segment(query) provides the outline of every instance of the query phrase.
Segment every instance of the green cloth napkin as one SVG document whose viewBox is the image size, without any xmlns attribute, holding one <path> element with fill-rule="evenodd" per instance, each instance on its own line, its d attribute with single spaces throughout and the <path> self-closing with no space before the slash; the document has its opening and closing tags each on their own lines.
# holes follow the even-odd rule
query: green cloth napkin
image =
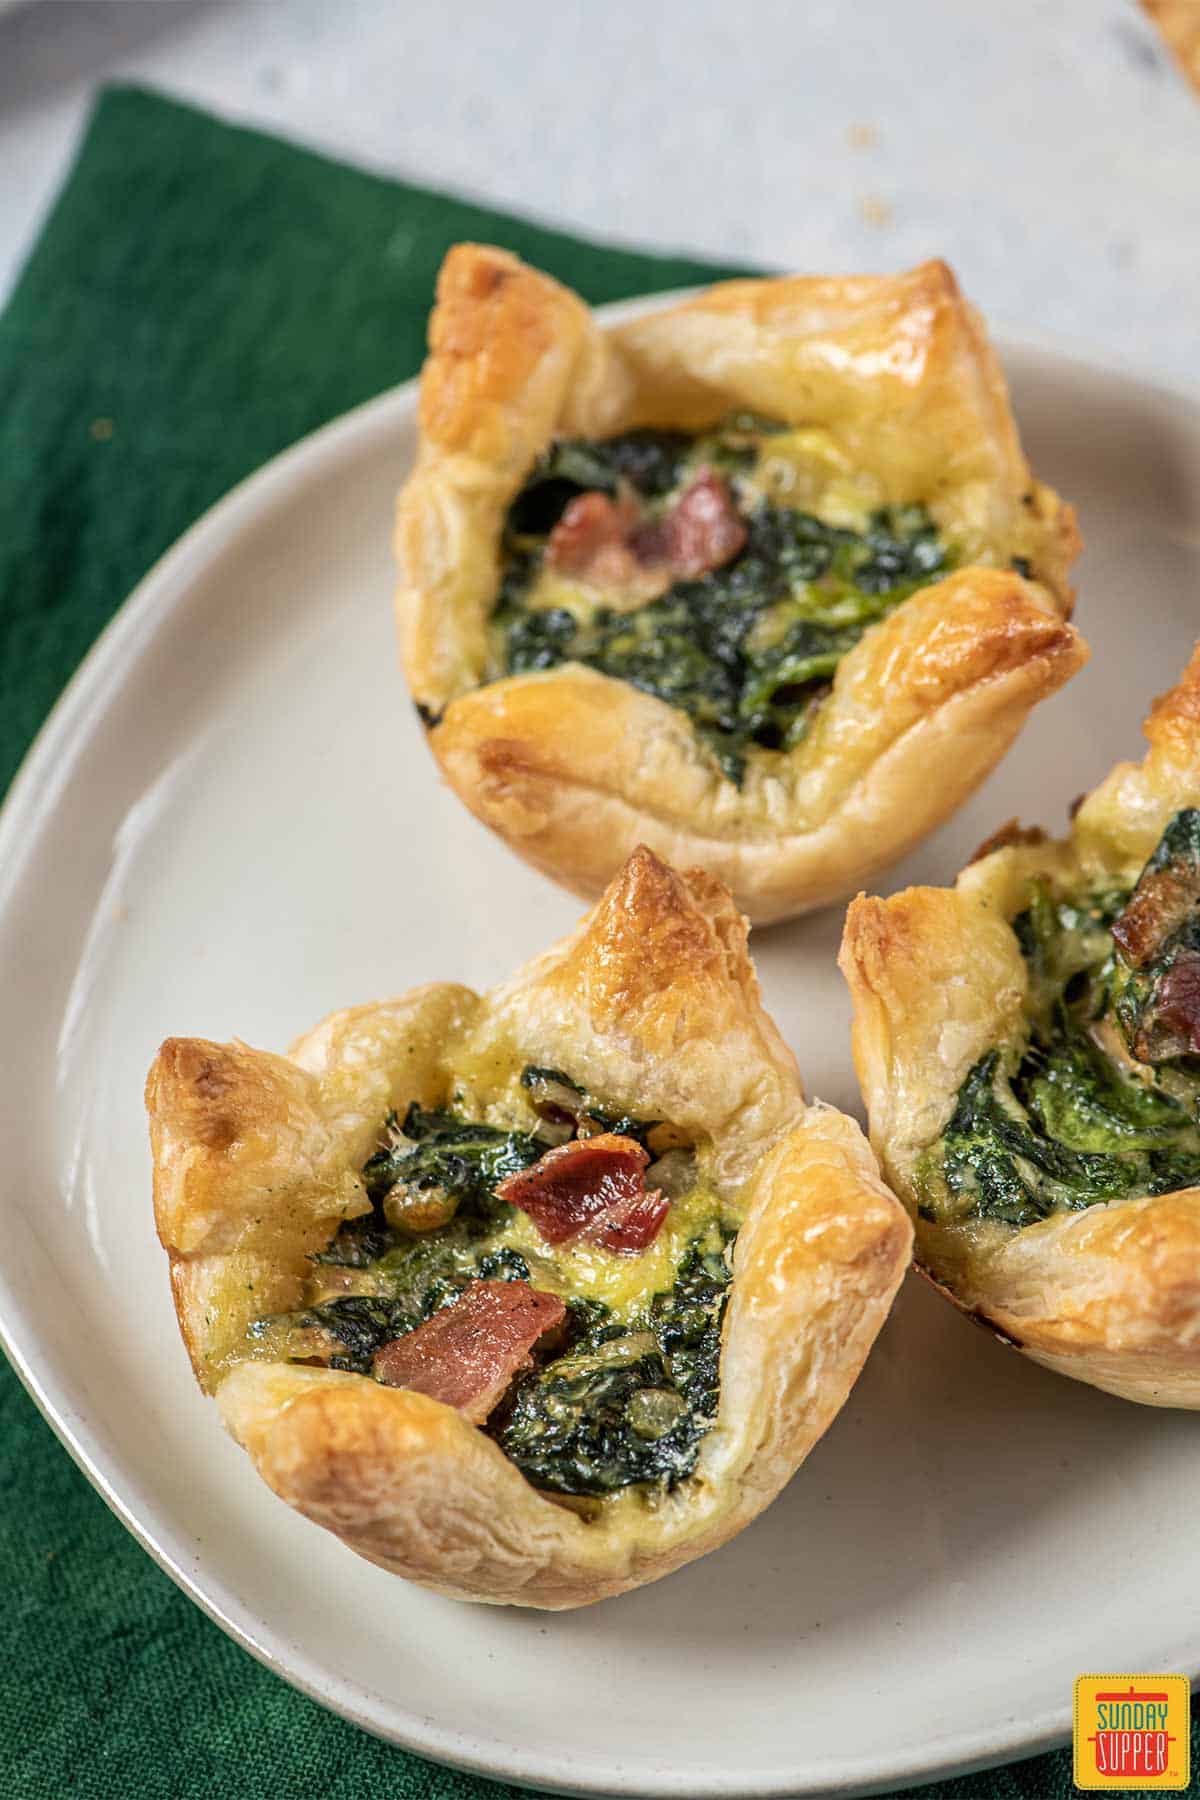
<svg viewBox="0 0 1200 1800">
<path fill-rule="evenodd" d="M 373 177 L 143 92 L 119 88 L 103 94 L 64 190 L 0 323 L 0 790 L 93 638 L 152 563 L 199 514 L 241 478 L 311 429 L 418 370 L 436 269 L 448 245 L 465 237 L 500 243 L 563 278 L 596 303 L 734 272 L 691 261 L 599 246 L 422 189 Z M 224 1637 L 152 1563 L 91 1490 L 0 1359 L 0 1793 L 36 1800 L 78 1796 L 235 1796 L 481 1800 L 517 1791 L 439 1768 L 374 1740 L 290 1689 Z M 1058 1753 L 924 1790 L 950 1800 L 1041 1800 L 1072 1793 L 1069 1754 Z"/>
</svg>

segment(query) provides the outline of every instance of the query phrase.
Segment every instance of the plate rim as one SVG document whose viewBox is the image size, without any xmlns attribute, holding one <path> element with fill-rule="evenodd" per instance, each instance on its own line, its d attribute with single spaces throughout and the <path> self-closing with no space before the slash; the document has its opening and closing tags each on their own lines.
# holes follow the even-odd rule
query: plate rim
<svg viewBox="0 0 1200 1800">
<path fill-rule="evenodd" d="M 37 1366 L 38 1334 L 0 1267 L 0 1345 L 40 1413 L 100 1497 L 152 1559 L 217 1626 L 277 1677 L 376 1738 L 471 1774 L 539 1790 L 600 1797 L 661 1796 L 663 1800 L 786 1800 L 803 1795 L 849 1796 L 902 1788 L 1033 1756 L 1070 1739 L 1069 1702 L 983 1735 L 976 1728 L 939 1737 L 933 1754 L 923 1749 L 885 1767 L 878 1754 L 847 1765 L 831 1780 L 814 1772 L 754 1783 L 714 1771 L 702 1779 L 663 1769 L 634 1787 L 620 1778 L 582 1781 L 562 1758 L 525 1752 L 517 1762 L 495 1760 L 514 1751 L 413 1715 L 405 1730 L 370 1714 L 361 1684 L 347 1683 L 341 1692 L 295 1645 L 290 1646 L 267 1623 L 245 1616 L 221 1579 L 202 1580 L 171 1547 L 169 1523 L 157 1518 L 157 1505 L 48 1375 Z M 186 600 L 192 578 L 289 493 L 297 480 L 315 481 L 345 458 L 366 452 L 415 406 L 419 381 L 414 378 L 365 401 L 292 444 L 244 478 L 203 513 L 150 567 L 95 639 L 47 715 L 17 769 L 0 812 L 0 914 L 6 910 L 36 844 L 37 831 L 56 810 L 58 797 L 111 693 L 112 677 L 169 626 Z M 1003 365 L 1031 354 L 1151 388 L 1158 398 L 1194 410 L 1200 440 L 1200 386 L 1154 370 L 1135 358 L 1050 333 L 996 328 L 991 335 Z M 700 290 L 691 288 L 629 299 L 596 310 L 607 324 L 660 308 Z M 1187 1657 L 1191 1679 L 1200 1675 L 1200 1637 Z"/>
</svg>

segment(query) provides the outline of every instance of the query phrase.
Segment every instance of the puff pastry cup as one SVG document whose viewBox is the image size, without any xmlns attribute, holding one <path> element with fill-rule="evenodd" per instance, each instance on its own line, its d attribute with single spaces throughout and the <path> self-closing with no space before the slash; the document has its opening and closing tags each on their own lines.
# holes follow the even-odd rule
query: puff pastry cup
<svg viewBox="0 0 1200 1800">
<path fill-rule="evenodd" d="M 1079 669 L 1087 650 L 1070 624 L 1069 570 L 1080 544 L 1072 510 L 1032 476 L 1019 442 L 1003 377 L 980 320 L 940 261 L 892 277 L 763 279 L 728 282 L 684 302 L 605 330 L 575 294 L 501 250 L 466 244 L 451 250 L 441 271 L 421 387 L 419 455 L 397 505 L 398 620 L 405 671 L 442 773 L 471 810 L 531 863 L 578 893 L 594 897 L 640 841 L 678 865 L 697 863 L 724 881 L 754 924 L 797 914 L 851 891 L 867 874 L 894 861 L 954 810 L 999 760 L 1032 708 Z M 508 511 L 540 456 L 561 439 L 603 440 L 648 428 L 698 434 L 745 408 L 790 429 L 788 481 L 805 510 L 837 527 L 864 521 L 874 508 L 924 507 L 952 553 L 952 568 L 867 629 L 842 660 L 801 741 L 785 751 L 751 750 L 740 785 L 725 774 L 678 706 L 580 661 L 503 676 L 490 636 Z"/>
<path fill-rule="evenodd" d="M 1200 1169 L 1196 1133 L 1196 958 L 1200 784 L 1200 648 L 1175 688 L 1155 703 L 1145 726 L 1149 747 L 1143 761 L 1119 764 L 1077 808 L 1069 837 L 1056 841 L 1010 825 L 948 889 L 913 888 L 885 900 L 860 896 L 849 909 L 840 960 L 854 1000 L 854 1054 L 881 1168 L 916 1220 L 916 1264 L 951 1300 L 1045 1366 L 1131 1400 L 1165 1406 L 1200 1408 Z M 947 1144 L 964 1082 L 995 1046 L 1027 1041 L 1043 968 L 1049 969 L 1059 1032 L 1075 1007 L 1085 1033 L 1065 1060 L 1037 1049 L 1030 1064 L 1035 1111 L 1076 1151 L 1126 1144 L 1121 1197 L 1104 1198 L 1114 1158 L 1081 1156 L 1059 1169 L 1052 1147 L 1043 1166 L 1051 1175 L 1097 1182 L 1098 1203 L 1061 1207 L 1019 1228 L 975 1217 L 950 1222 L 927 1205 L 930 1146 Z M 1158 998 L 1133 1039 L 1113 1025 L 1140 987 Z M 1080 1089 L 1086 1110 L 1071 1123 L 1072 1085 L 1079 1067 L 1090 1084 L 1099 1070 L 1101 1110 L 1090 1113 L 1092 1086 Z M 1070 979 L 1081 964 L 1099 970 L 1079 1010 Z M 1076 931 L 1077 956 L 1055 921 Z"/>
<path fill-rule="evenodd" d="M 1140 0 L 1142 8 L 1155 26 L 1172 54 L 1180 70 L 1196 91 L 1200 94 L 1200 11 L 1195 0 Z"/>
<path fill-rule="evenodd" d="M 164 1043 L 147 1079 L 156 1223 L 169 1260 L 176 1311 L 197 1378 L 275 1493 L 374 1563 L 453 1597 L 554 1609 L 595 1601 L 657 1578 L 725 1542 L 773 1499 L 838 1412 L 888 1311 L 910 1256 L 912 1231 L 856 1124 L 831 1108 L 806 1102 L 794 1060 L 761 1006 L 745 926 L 724 888 L 701 870 L 680 876 L 642 848 L 573 935 L 482 998 L 458 985 L 435 983 L 392 1001 L 336 1012 L 281 1056 L 234 1044 L 175 1038 Z M 540 1492 L 486 1432 L 442 1400 L 359 1373 L 264 1358 L 252 1321 L 295 1309 L 317 1256 L 349 1218 L 371 1212 L 361 1173 L 387 1114 L 453 1103 L 470 1117 L 505 1126 L 531 1119 L 515 1069 L 566 1070 L 579 1086 L 697 1146 L 713 1194 L 739 1225 L 719 1342 L 719 1403 L 684 1480 L 633 1487 L 582 1503 Z M 599 1248 L 586 1267 L 638 1282 L 639 1259 Z M 670 1212 L 649 1258 L 677 1232 Z"/>
</svg>

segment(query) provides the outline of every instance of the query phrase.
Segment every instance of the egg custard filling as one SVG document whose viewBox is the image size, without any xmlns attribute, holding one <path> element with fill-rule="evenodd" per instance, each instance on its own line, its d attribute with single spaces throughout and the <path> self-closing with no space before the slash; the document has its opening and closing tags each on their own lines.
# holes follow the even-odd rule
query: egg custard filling
<svg viewBox="0 0 1200 1800">
<path fill-rule="evenodd" d="M 613 1114 L 560 1071 L 526 1067 L 519 1078 L 519 1125 L 479 1123 L 452 1109 L 409 1108 L 402 1122 L 392 1114 L 361 1174 L 372 1211 L 342 1224 L 329 1247 L 313 1259 L 301 1308 L 254 1322 L 249 1331 L 254 1355 L 371 1375 L 389 1385 L 412 1386 L 463 1406 L 537 1488 L 565 1496 L 601 1497 L 640 1484 L 671 1488 L 690 1473 L 718 1410 L 721 1331 L 737 1225 L 705 1177 L 706 1148 L 681 1142 L 672 1127 Z M 469 1365 L 485 1339 L 515 1330 L 516 1354 L 458 1393 L 448 1362 Z"/>
<path fill-rule="evenodd" d="M 685 712 L 725 775 L 740 784 L 751 753 L 791 750 L 802 740 L 841 660 L 864 633 L 920 588 L 948 574 L 957 559 L 923 505 L 886 506 L 872 477 L 852 469 L 830 435 L 741 413 L 708 433 L 637 430 L 602 441 L 559 440 L 543 454 L 508 513 L 501 551 L 502 576 L 491 628 L 491 679 L 579 662 L 655 696 Z"/>
<path fill-rule="evenodd" d="M 942 1137 L 924 1154 L 917 1173 L 921 1217 L 942 1225 L 983 1219 L 1021 1228 L 1058 1213 L 1120 1198 L 1158 1195 L 1200 1185 L 1200 810 L 1188 808 L 1173 816 L 1133 890 L 1063 893 L 1047 880 L 1035 882 L 1028 905 L 1013 922 L 1028 973 L 1027 1036 L 993 1048 L 970 1069 Z"/>
</svg>

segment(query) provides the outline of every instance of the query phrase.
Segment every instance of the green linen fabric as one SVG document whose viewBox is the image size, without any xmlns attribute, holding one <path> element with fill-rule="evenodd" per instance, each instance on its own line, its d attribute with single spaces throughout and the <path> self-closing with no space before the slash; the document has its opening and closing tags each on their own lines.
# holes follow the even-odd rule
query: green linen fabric
<svg viewBox="0 0 1200 1800">
<path fill-rule="evenodd" d="M 308 431 L 418 370 L 436 268 L 449 244 L 466 237 L 500 243 L 555 273 L 597 303 L 735 272 L 692 261 L 604 247 L 413 186 L 374 177 L 142 91 L 112 88 L 101 96 L 72 172 L 0 322 L 0 789 L 6 787 L 39 725 L 95 636 L 160 553 L 234 483 Z M 485 1799 L 517 1791 L 435 1766 L 376 1741 L 289 1688 L 226 1638 L 154 1565 L 91 1490 L 0 1358 L 0 1794 L 26 1799 L 272 1795 L 272 1800 Z M 948 1800 L 1043 1800 L 1072 1792 L 1069 1755 L 1058 1753 L 924 1790 Z"/>
</svg>

